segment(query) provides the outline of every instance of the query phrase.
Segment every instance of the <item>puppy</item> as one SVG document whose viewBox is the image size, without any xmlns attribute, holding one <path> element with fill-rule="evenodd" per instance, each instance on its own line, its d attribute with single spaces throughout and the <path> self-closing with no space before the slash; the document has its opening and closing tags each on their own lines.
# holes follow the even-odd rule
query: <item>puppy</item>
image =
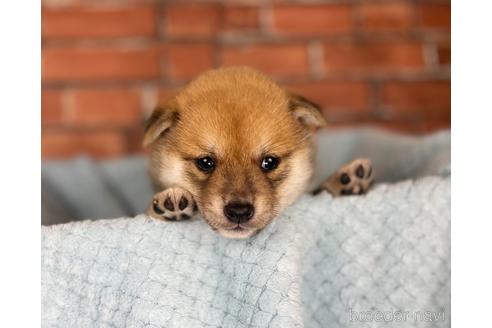
<svg viewBox="0 0 492 328">
<path fill-rule="evenodd" d="M 147 122 L 143 145 L 150 150 L 150 174 L 155 187 L 162 192 L 156 194 L 147 213 L 158 219 L 177 220 L 188 219 L 198 210 L 205 221 L 221 235 L 231 238 L 247 238 L 258 232 L 267 225 L 283 210 L 305 192 L 313 172 L 315 149 L 314 132 L 327 124 L 315 104 L 301 97 L 290 94 L 261 72 L 247 67 L 228 67 L 208 71 L 197 77 L 166 103 L 157 107 Z M 372 175 L 371 162 L 361 159 L 348 164 L 331 176 L 317 191 L 326 190 L 335 195 L 364 193 L 369 187 Z"/>
</svg>

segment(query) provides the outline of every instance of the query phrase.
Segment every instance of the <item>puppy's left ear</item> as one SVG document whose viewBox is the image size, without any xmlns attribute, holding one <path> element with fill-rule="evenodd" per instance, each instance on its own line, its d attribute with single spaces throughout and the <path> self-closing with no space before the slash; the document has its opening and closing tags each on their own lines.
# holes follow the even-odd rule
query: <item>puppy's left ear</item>
<svg viewBox="0 0 492 328">
<path fill-rule="evenodd" d="M 289 109 L 296 119 L 303 125 L 307 128 L 314 131 L 327 125 L 327 123 L 321 112 L 320 106 L 313 102 L 301 96 L 295 94 L 289 93 Z"/>
</svg>

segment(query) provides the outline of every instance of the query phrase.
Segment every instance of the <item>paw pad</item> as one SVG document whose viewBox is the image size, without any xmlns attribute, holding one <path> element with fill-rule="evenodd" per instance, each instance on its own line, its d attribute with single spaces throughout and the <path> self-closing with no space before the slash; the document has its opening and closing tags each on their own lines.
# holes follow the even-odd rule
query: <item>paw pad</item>
<svg viewBox="0 0 492 328">
<path fill-rule="evenodd" d="M 164 206 L 167 210 L 172 211 L 174 211 L 174 205 L 170 198 L 168 197 L 167 196 L 164 202 Z M 158 203 L 158 199 L 154 199 L 154 203 Z"/>
<path fill-rule="evenodd" d="M 350 184 L 351 180 L 348 174 L 344 173 L 340 176 L 340 183 L 344 185 Z"/>
<path fill-rule="evenodd" d="M 172 187 L 174 188 L 169 188 L 161 192 L 154 195 L 151 205 L 147 211 L 147 214 L 157 219 L 164 220 L 175 221 L 186 220 L 191 218 L 196 207 L 196 205 L 191 194 L 185 189 L 178 187 Z"/>
<path fill-rule="evenodd" d="M 181 197 L 178 205 L 179 209 L 180 210 L 184 210 L 188 205 L 188 201 L 186 197 L 182 196 Z"/>
<path fill-rule="evenodd" d="M 373 170 L 371 161 L 368 159 L 357 159 L 343 166 L 335 173 L 327 179 L 320 189 L 325 189 L 335 196 L 344 195 L 359 195 L 365 193 L 369 189 L 373 182 Z"/>
</svg>

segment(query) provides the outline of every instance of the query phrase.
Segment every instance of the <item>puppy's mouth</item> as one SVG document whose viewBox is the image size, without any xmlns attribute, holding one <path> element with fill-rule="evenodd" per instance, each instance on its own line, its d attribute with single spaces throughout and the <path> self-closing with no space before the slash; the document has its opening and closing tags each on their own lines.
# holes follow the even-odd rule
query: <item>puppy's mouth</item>
<svg viewBox="0 0 492 328">
<path fill-rule="evenodd" d="M 227 230 L 235 232 L 241 232 L 246 230 L 250 230 L 252 229 L 244 226 L 245 225 L 237 224 L 236 226 L 229 228 L 224 229 Z"/>
<path fill-rule="evenodd" d="M 217 232 L 223 236 L 229 238 L 237 239 L 241 239 L 248 238 L 259 232 L 259 229 L 248 227 L 241 224 L 237 224 L 231 227 L 217 228 Z"/>
</svg>

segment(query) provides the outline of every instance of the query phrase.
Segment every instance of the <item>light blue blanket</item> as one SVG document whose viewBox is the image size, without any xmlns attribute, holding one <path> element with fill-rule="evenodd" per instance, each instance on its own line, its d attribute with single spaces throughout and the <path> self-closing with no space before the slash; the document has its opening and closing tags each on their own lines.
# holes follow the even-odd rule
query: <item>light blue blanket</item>
<svg viewBox="0 0 492 328">
<path fill-rule="evenodd" d="M 388 146 L 384 152 L 386 158 L 373 158 L 376 169 L 385 163 L 399 164 L 418 179 L 378 184 L 366 196 L 353 196 L 334 199 L 324 192 L 316 197 L 305 195 L 289 208 L 260 234 L 248 240 L 230 240 L 217 235 L 201 220 L 186 222 L 157 222 L 144 215 L 128 218 L 88 221 L 42 227 L 42 327 L 51 327 L 375 327 L 450 327 L 450 183 L 448 150 L 449 138 L 442 134 L 418 142 L 408 139 L 407 147 Z M 412 156 L 420 159 L 419 165 L 404 159 L 413 155 L 411 149 L 420 150 Z"/>
<path fill-rule="evenodd" d="M 450 211 L 450 178 L 428 177 L 415 182 L 407 181 L 392 185 L 379 185 L 366 196 L 333 199 L 325 193 L 315 197 L 305 196 L 258 235 L 248 240 L 228 240 L 211 231 L 202 220 L 180 223 L 157 222 L 143 215 L 131 218 L 82 222 L 44 227 L 42 239 L 42 327 L 333 327 L 449 327 L 450 301 L 449 225 Z M 376 321 L 377 313 L 393 319 L 388 322 Z M 437 319 L 431 322 L 424 320 L 426 311 Z M 397 321 L 399 311 L 406 313 L 405 321 Z"/>
</svg>

